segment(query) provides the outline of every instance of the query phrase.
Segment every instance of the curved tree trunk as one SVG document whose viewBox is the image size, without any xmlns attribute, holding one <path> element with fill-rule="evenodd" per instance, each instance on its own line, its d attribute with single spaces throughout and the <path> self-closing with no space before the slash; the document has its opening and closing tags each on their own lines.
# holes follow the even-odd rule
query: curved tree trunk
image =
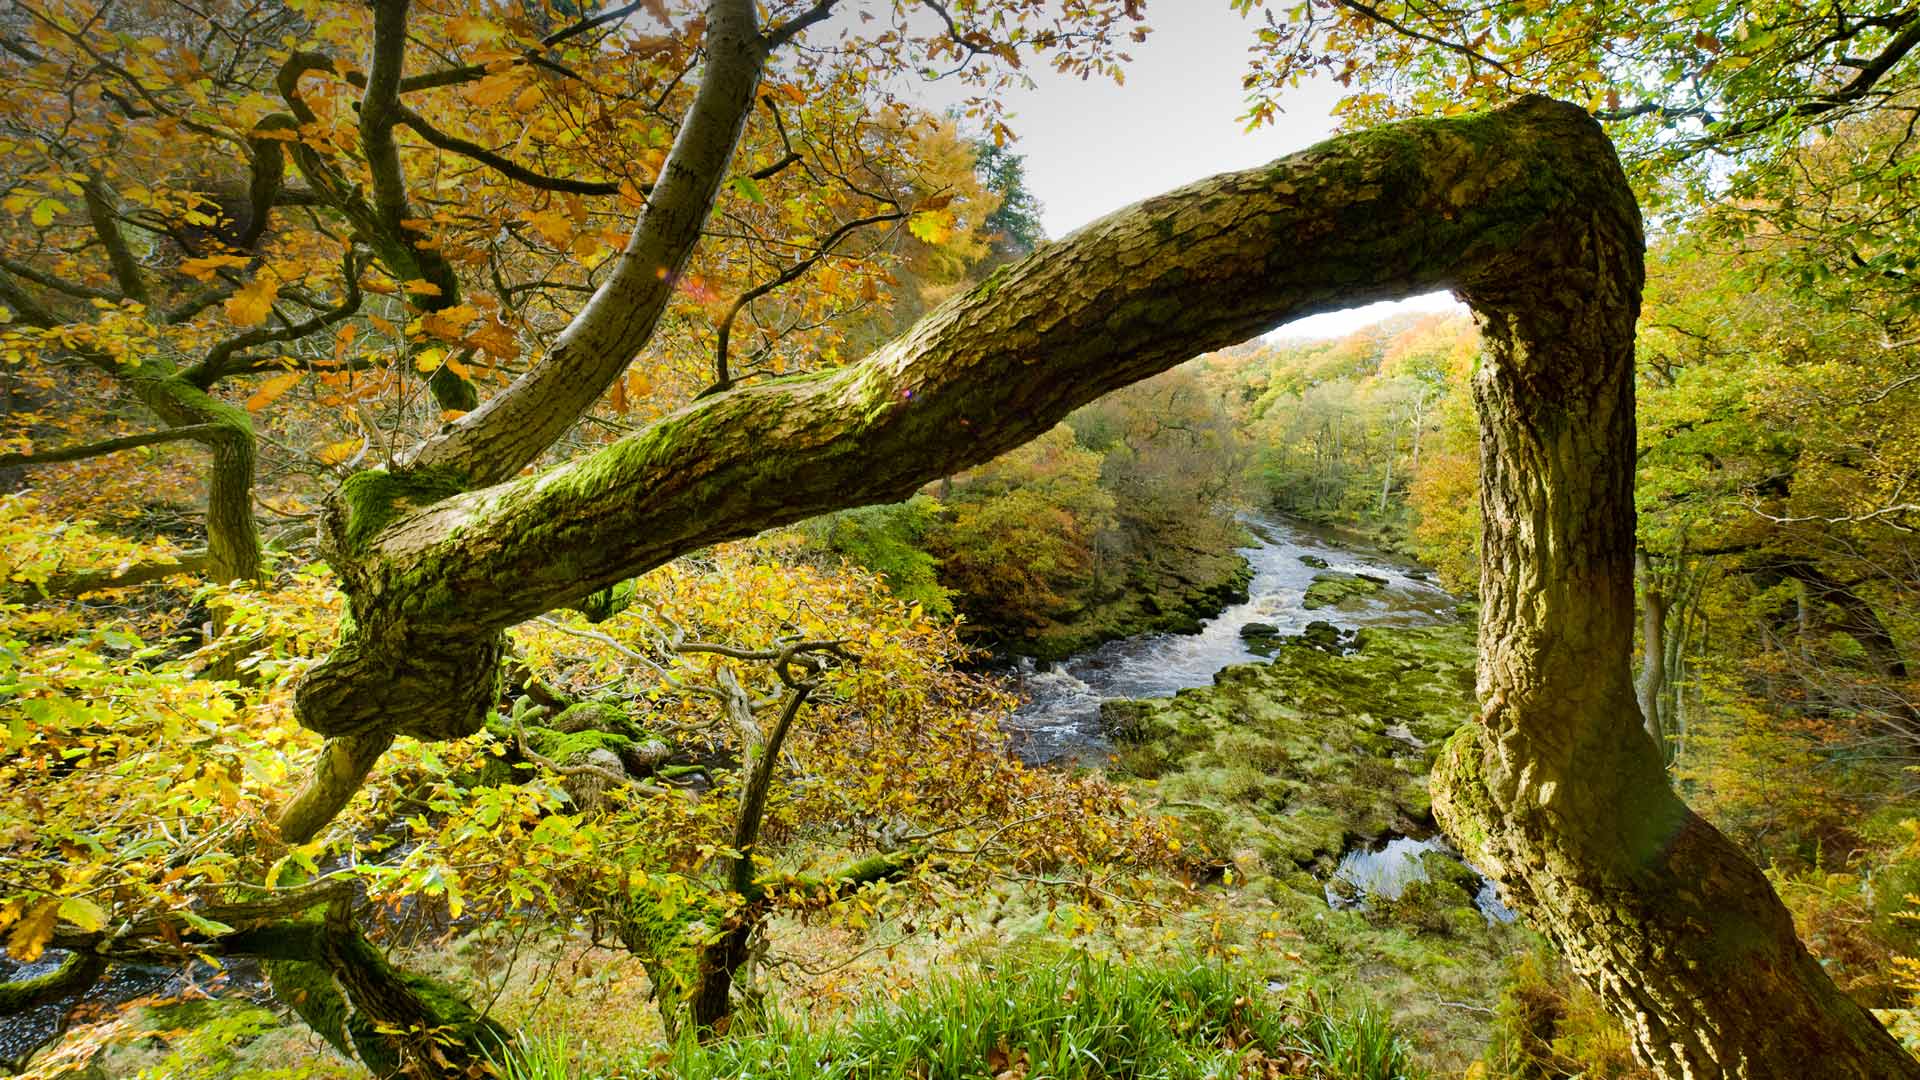
<svg viewBox="0 0 1920 1080">
<path fill-rule="evenodd" d="M 1657 748 L 1645 735 L 1631 675 L 1634 618 L 1633 337 L 1643 271 L 1638 217 L 1622 177 L 1605 199 L 1569 214 L 1508 270 L 1462 289 L 1483 320 L 1488 353 L 1474 384 L 1480 412 L 1483 522 L 1478 722 L 1454 736 L 1432 779 L 1436 813 L 1449 835 L 1499 877 L 1519 909 L 1558 944 L 1575 970 L 1627 1024 L 1639 1055 L 1672 1080 L 1811 1076 L 1886 1080 L 1920 1076 L 1917 1064 L 1866 1011 L 1840 993 L 1798 940 L 1791 918 L 1756 865 L 1671 792 Z"/>
<path fill-rule="evenodd" d="M 174 427 L 193 427 L 201 433 L 192 437 L 210 451 L 207 516 L 209 575 L 217 582 L 257 579 L 261 571 L 261 549 L 253 508 L 257 448 L 250 419 L 244 409 L 221 402 L 172 372 L 159 377 L 132 377 L 125 380 L 135 395 L 162 420 Z"/>
<path fill-rule="evenodd" d="M 1519 907 L 1554 937 L 1634 1032 L 1639 1051 L 1671 1078 L 1791 1076 L 1813 1059 L 1832 1077 L 1920 1077 L 1918 1067 L 1869 1016 L 1838 993 L 1795 938 L 1790 918 L 1756 867 L 1672 794 L 1633 693 L 1632 347 L 1643 268 L 1639 215 L 1611 147 L 1595 121 L 1575 107 L 1530 97 L 1487 115 L 1405 123 L 1335 140 L 1264 167 L 1212 178 L 1119 212 L 993 275 L 854 367 L 715 394 L 610 447 L 539 475 L 460 492 L 468 484 L 507 477 L 551 442 L 546 414 L 592 400 L 589 382 L 631 356 L 628 335 L 572 333 L 493 406 L 473 411 L 401 474 L 361 473 L 327 515 L 334 561 L 355 617 L 342 642 L 299 686 L 295 708 L 307 727 L 376 752 L 380 737 L 452 738 L 478 729 L 493 701 L 502 629 L 700 547 L 842 507 L 893 500 L 1031 439 L 1092 398 L 1301 315 L 1453 285 L 1482 313 L 1492 358 L 1480 371 L 1485 515 L 1480 723 L 1457 737 L 1435 778 L 1436 808 L 1454 838 L 1503 878 Z M 650 324 L 648 296 L 603 289 L 582 317 L 587 325 Z M 646 215 L 703 207 L 713 176 L 687 178 L 681 208 L 657 188 Z M 695 171 L 727 161 L 683 132 L 675 158 Z M 304 800 L 300 831 L 320 828 L 341 799 Z"/>
</svg>

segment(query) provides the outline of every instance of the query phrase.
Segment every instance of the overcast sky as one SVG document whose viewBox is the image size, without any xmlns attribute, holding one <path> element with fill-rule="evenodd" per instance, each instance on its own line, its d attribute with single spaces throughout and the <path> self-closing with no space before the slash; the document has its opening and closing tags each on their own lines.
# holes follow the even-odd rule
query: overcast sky
<svg viewBox="0 0 1920 1080">
<path fill-rule="evenodd" d="M 1025 157 L 1028 186 L 1044 205 L 1043 223 L 1049 236 L 1056 239 L 1109 212 L 1208 175 L 1258 165 L 1326 139 L 1334 125 L 1328 113 L 1339 88 L 1330 84 L 1297 89 L 1277 122 L 1248 133 L 1239 117 L 1246 111 L 1240 83 L 1259 16 L 1244 19 L 1232 11 L 1227 0 L 1149 0 L 1147 11 L 1152 33 L 1144 44 L 1131 46 L 1124 87 L 1103 79 L 1080 80 L 1033 67 L 1036 89 L 1014 91 L 1006 100 L 1019 141 L 1012 148 Z M 1409 301 L 1311 317 L 1281 329 L 1282 336 L 1336 336 L 1405 310 L 1449 310 L 1458 306 L 1443 292 Z M 921 83 L 931 102 L 939 102 L 943 87 Z"/>
</svg>

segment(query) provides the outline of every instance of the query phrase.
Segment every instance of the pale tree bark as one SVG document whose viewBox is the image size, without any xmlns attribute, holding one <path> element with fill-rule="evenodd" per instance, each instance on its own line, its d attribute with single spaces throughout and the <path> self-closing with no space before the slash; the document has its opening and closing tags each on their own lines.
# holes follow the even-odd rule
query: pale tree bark
<svg viewBox="0 0 1920 1080">
<path fill-rule="evenodd" d="M 327 775 L 299 800 L 289 839 L 310 837 L 345 801 L 386 737 L 446 739 L 476 731 L 495 700 L 503 628 L 701 547 L 837 508 L 892 500 L 1032 439 L 1090 399 L 1298 316 L 1452 285 L 1482 313 L 1492 356 L 1481 372 L 1485 521 L 1480 723 L 1456 739 L 1435 782 L 1437 810 L 1454 838 L 1496 870 L 1523 911 L 1556 940 L 1634 1032 L 1638 1051 L 1670 1078 L 1790 1075 L 1813 1054 L 1837 1077 L 1920 1077 L 1920 1070 L 1870 1017 L 1839 994 L 1794 937 L 1791 921 L 1756 867 L 1673 795 L 1637 711 L 1632 682 L 1632 340 L 1642 274 L 1639 217 L 1611 147 L 1595 122 L 1578 108 L 1533 97 L 1486 115 L 1407 123 L 1334 140 L 1261 168 L 1214 177 L 1114 214 L 1000 271 L 855 367 L 714 394 L 615 445 L 539 475 L 506 481 L 596 396 L 594 372 L 619 371 L 651 323 L 652 293 L 607 287 L 580 319 L 622 330 L 573 334 L 494 407 L 483 406 L 402 474 L 361 473 L 328 510 L 326 531 L 355 618 L 336 650 L 311 671 L 296 693 L 300 721 L 330 738 Z M 723 170 L 730 151 L 711 156 L 684 129 L 675 156 Z M 717 177 L 710 172 L 674 208 L 704 213 Z M 645 216 L 671 209 L 660 189 Z"/>
<path fill-rule="evenodd" d="M 1643 549 L 1635 549 L 1635 567 L 1641 582 L 1641 668 L 1636 684 L 1636 697 L 1647 733 L 1665 757 L 1668 733 L 1663 720 L 1662 704 L 1667 692 L 1666 680 L 1668 675 L 1666 627 L 1668 616 L 1668 603 L 1664 589 L 1650 557 Z"/>
</svg>

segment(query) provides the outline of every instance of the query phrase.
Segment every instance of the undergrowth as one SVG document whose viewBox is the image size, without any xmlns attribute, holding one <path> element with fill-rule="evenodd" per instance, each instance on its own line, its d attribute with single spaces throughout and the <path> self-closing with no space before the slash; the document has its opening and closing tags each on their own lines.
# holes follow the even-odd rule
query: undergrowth
<svg viewBox="0 0 1920 1080">
<path fill-rule="evenodd" d="M 523 1054 L 507 1070 L 509 1080 L 883 1080 L 1176 1080 L 1211 1078 L 1346 1080 L 1426 1080 L 1405 1039 L 1375 1010 L 1338 1011 L 1281 999 L 1256 979 L 1209 962 L 1170 966 L 1123 966 L 1077 958 L 1005 972 L 949 978 L 896 1002 L 871 1003 L 845 1024 L 819 1027 L 774 1010 L 754 1025 L 703 1045 L 688 1038 L 637 1060 L 602 1062 L 557 1034 L 527 1038 Z"/>
</svg>

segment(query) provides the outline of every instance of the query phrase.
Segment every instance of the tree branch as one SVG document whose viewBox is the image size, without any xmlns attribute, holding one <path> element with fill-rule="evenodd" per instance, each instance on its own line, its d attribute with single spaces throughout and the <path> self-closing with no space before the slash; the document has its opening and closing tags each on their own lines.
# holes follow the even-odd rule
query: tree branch
<svg viewBox="0 0 1920 1080">
<path fill-rule="evenodd" d="M 775 278 L 750 289 L 735 300 L 718 328 L 716 343 L 716 382 L 702 396 L 731 389 L 735 383 L 728 371 L 728 356 L 732 329 L 740 313 L 752 302 L 799 278 L 831 253 L 844 238 L 869 225 L 901 220 L 910 215 L 904 211 L 896 210 L 847 222 L 833 233 L 809 256 L 791 265 Z"/>
<path fill-rule="evenodd" d="M 619 191 L 619 181 L 585 180 L 547 176 L 527 168 L 477 143 L 440 131 L 410 109 L 398 105 L 396 114 L 400 122 L 420 135 L 426 142 L 440 149 L 467 157 L 490 167 L 511 179 L 539 189 L 585 195 L 612 195 Z M 650 189 L 649 185 L 638 188 L 643 194 Z"/>
<path fill-rule="evenodd" d="M 472 673 L 499 649 L 497 631 L 695 549 L 842 507 L 900 500 L 924 483 L 991 458 L 1040 434 L 1081 404 L 1209 350 L 1242 341 L 1292 317 L 1456 285 L 1521 288 L 1529 266 L 1512 255 L 1617 198 L 1623 176 L 1597 121 L 1573 107 L 1532 97 L 1490 114 L 1396 125 L 1391 139 L 1372 133 L 1335 140 L 1260 168 L 1216 177 L 1123 210 L 998 272 L 989 282 L 947 303 L 859 365 L 710 396 L 607 448 L 536 476 L 420 503 L 372 500 L 333 506 L 325 523 L 357 618 L 352 637 L 309 674 L 296 695 L 301 722 L 326 735 L 393 730 L 430 739 L 473 730 L 489 706 Z M 1515 175 L 1552 177 L 1552 184 L 1511 184 Z M 604 291 L 595 305 L 617 313 Z"/>
<path fill-rule="evenodd" d="M 87 444 L 40 452 L 0 454 L 0 468 L 40 466 L 101 456 L 125 450 L 179 440 L 193 440 L 220 433 L 225 429 L 223 425 L 210 423 L 185 426 L 114 438 Z"/>
<path fill-rule="evenodd" d="M 540 360 L 514 383 L 450 425 L 420 448 L 411 464 L 461 473 L 477 486 L 509 478 L 545 451 L 607 390 L 651 336 L 711 211 L 753 103 L 767 55 L 751 0 L 709 0 L 706 70 L 693 104 L 679 130 L 648 203 L 606 281 Z"/>
</svg>

